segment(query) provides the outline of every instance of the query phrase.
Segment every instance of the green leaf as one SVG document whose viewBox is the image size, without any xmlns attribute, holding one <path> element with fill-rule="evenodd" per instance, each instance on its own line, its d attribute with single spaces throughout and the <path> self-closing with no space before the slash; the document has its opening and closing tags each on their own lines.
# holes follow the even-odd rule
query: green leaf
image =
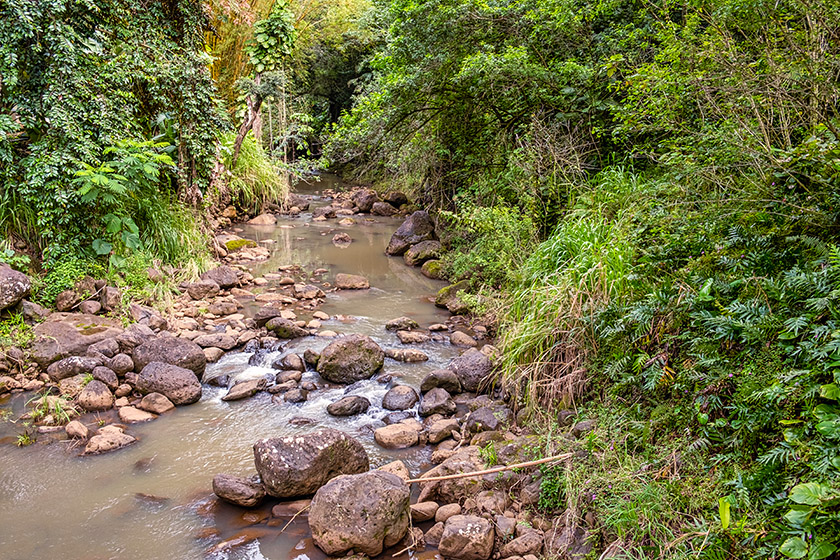
<svg viewBox="0 0 840 560">
<path fill-rule="evenodd" d="M 125 217 L 121 220 L 125 226 L 131 233 L 135 234 L 139 234 L 139 228 L 131 217 Z"/>
<path fill-rule="evenodd" d="M 104 255 L 110 253 L 113 247 L 112 244 L 105 241 L 97 237 L 91 244 L 93 248 L 97 255 Z"/>
<path fill-rule="evenodd" d="M 824 541 L 813 544 L 809 556 L 808 555 L 809 560 L 821 560 L 833 554 L 837 549 L 837 547 L 831 543 L 826 541 Z"/>
<path fill-rule="evenodd" d="M 817 424 L 816 427 L 817 431 L 824 436 L 830 439 L 840 437 L 840 420 L 834 419 L 835 420 L 824 421 Z"/>
<path fill-rule="evenodd" d="M 133 250 L 138 250 L 142 248 L 142 242 L 139 236 L 136 234 L 125 231 L 123 231 L 122 236 L 122 240 L 126 247 Z"/>
<path fill-rule="evenodd" d="M 731 505 L 728 498 L 724 497 L 719 499 L 719 515 L 721 523 L 723 529 L 728 529 L 731 519 L 730 511 Z"/>
<path fill-rule="evenodd" d="M 795 506 L 785 514 L 784 517 L 790 524 L 795 526 L 800 527 L 807 521 L 813 512 L 813 508 L 802 506 Z"/>
<path fill-rule="evenodd" d="M 824 500 L 830 498 L 831 491 L 830 487 L 814 482 L 805 483 L 799 484 L 792 488 L 789 496 L 792 501 L 799 504 L 818 505 Z"/>
<path fill-rule="evenodd" d="M 780 546 L 779 551 L 788 558 L 795 558 L 793 559 L 803 558 L 807 553 L 807 545 L 800 537 L 790 537 Z"/>
<path fill-rule="evenodd" d="M 119 217 L 113 214 L 108 214 L 103 217 L 106 223 L 106 229 L 108 233 L 115 234 L 119 232 L 121 228 L 121 221 Z"/>
<path fill-rule="evenodd" d="M 823 385 L 820 389 L 820 396 L 827 399 L 834 400 L 840 400 L 840 387 L 836 384 L 832 383 L 832 384 Z"/>
</svg>

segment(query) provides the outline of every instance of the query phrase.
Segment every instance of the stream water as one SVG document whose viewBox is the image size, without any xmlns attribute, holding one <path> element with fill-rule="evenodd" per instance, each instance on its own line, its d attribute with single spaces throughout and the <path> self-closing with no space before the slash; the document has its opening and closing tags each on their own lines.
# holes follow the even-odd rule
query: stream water
<svg viewBox="0 0 840 560">
<path fill-rule="evenodd" d="M 259 438 L 301 433 L 329 425 L 357 437 L 367 448 L 373 467 L 401 458 L 414 474 L 427 467 L 431 450 L 421 447 L 389 452 L 373 443 L 371 425 L 379 425 L 386 412 L 379 406 L 388 386 L 371 380 L 350 387 L 315 391 L 304 404 L 274 404 L 267 393 L 231 403 L 220 401 L 226 390 L 205 385 L 201 402 L 172 411 L 152 422 L 128 428 L 140 442 L 108 455 L 83 458 L 65 442 L 17 448 L 13 443 L 21 426 L 0 421 L 0 556 L 3 560 L 140 558 L 173 560 L 198 558 L 319 560 L 325 557 L 310 542 L 306 520 L 296 520 L 283 531 L 286 522 L 253 524 L 253 518 L 265 517 L 271 506 L 252 512 L 213 502 L 209 497 L 212 477 L 217 473 L 254 474 L 252 444 Z M 384 348 L 401 346 L 395 335 L 383 329 L 385 321 L 405 314 L 424 326 L 445 321 L 448 315 L 430 303 L 430 298 L 443 284 L 427 279 L 398 259 L 386 257 L 383 250 L 401 219 L 357 215 L 357 224 L 341 228 L 334 220 L 314 223 L 310 212 L 295 218 L 280 217 L 276 226 L 241 226 L 241 236 L 263 243 L 272 252 L 269 260 L 253 264 L 254 277 L 277 271 L 279 266 L 297 264 L 310 273 L 318 268 L 328 269 L 327 280 L 339 272 L 363 275 L 371 281 L 371 290 L 329 293 L 321 311 L 347 319 L 323 321 L 323 327 L 344 334 L 368 334 Z M 248 365 L 250 353 L 232 352 L 208 367 L 208 376 L 224 373 L 234 378 L 258 377 L 274 371 L 266 366 L 286 352 L 303 353 L 305 348 L 322 349 L 331 340 L 312 337 L 291 342 L 265 360 L 266 367 Z M 444 366 L 458 353 L 446 342 L 430 342 L 416 347 L 431 356 L 426 363 L 402 364 L 386 358 L 385 372 L 416 388 L 425 373 Z M 331 418 L 325 411 L 326 406 L 346 393 L 365 395 L 373 404 L 366 414 L 348 418 Z M 323 189 L 340 187 L 338 178 L 326 174 L 320 182 L 298 189 L 298 193 L 315 195 L 315 206 L 328 203 L 317 199 Z M 0 406 L 16 417 L 22 413 L 29 394 L 0 398 Z M 331 244 L 333 234 L 345 230 L 354 241 L 344 250 Z M 238 536 L 247 544 L 214 551 L 216 541 Z M 302 427 L 288 423 L 297 416 L 314 421 Z M 303 380 L 321 381 L 311 371 Z M 255 309 L 260 304 L 246 303 L 246 308 Z M 300 312 L 299 318 L 307 320 L 312 316 Z"/>
</svg>

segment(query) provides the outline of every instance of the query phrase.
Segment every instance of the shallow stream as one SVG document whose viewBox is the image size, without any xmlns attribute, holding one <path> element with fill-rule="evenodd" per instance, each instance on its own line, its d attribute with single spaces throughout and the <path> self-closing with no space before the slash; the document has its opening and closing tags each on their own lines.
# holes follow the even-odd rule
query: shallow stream
<svg viewBox="0 0 840 560">
<path fill-rule="evenodd" d="M 371 425 L 379 425 L 386 412 L 379 406 L 388 386 L 373 380 L 351 386 L 313 392 L 306 403 L 276 405 L 267 393 L 231 403 L 220 401 L 226 390 L 205 385 L 201 401 L 166 414 L 147 424 L 128 427 L 140 442 L 124 449 L 98 457 L 78 457 L 67 442 L 18 448 L 12 443 L 21 426 L 0 421 L 0 557 L 5 560 L 74 559 L 282 559 L 319 560 L 325 557 L 312 545 L 305 519 L 297 519 L 283 531 L 286 519 L 272 527 L 264 522 L 252 525 L 254 518 L 265 517 L 271 505 L 254 512 L 214 503 L 210 498 L 212 476 L 222 472 L 246 476 L 254 473 L 252 445 L 259 438 L 301 433 L 328 426 L 346 431 L 366 445 L 373 467 L 402 458 L 414 476 L 429 466 L 430 449 L 422 447 L 390 452 L 374 444 Z M 416 268 L 407 267 L 400 258 L 388 258 L 383 251 L 402 219 L 355 215 L 356 225 L 339 227 L 336 220 L 314 223 L 310 212 L 296 218 L 280 217 L 276 226 L 241 226 L 241 236 L 256 240 L 272 251 L 270 259 L 252 265 L 255 278 L 295 263 L 310 273 L 319 268 L 327 269 L 327 281 L 340 271 L 368 277 L 371 290 L 331 292 L 321 310 L 333 317 L 322 326 L 342 334 L 361 333 L 371 337 L 384 348 L 402 346 L 394 334 L 383 327 L 386 321 L 406 314 L 424 327 L 445 321 L 449 315 L 429 302 L 442 283 L 424 278 Z M 267 364 L 287 352 L 303 353 L 305 348 L 322 349 L 331 340 L 312 337 L 288 343 L 265 360 L 265 367 L 247 365 L 251 353 L 232 352 L 208 367 L 207 377 L 223 373 L 235 378 L 257 377 L 274 372 Z M 386 358 L 384 372 L 416 388 L 425 374 L 446 365 L 458 352 L 446 341 L 412 346 L 431 356 L 427 363 L 403 364 Z M 365 395 L 373 404 L 366 414 L 348 418 L 329 417 L 324 408 L 345 393 Z M 19 417 L 30 394 L 0 398 L 0 407 Z M 320 182 L 297 191 L 318 197 L 323 189 L 340 187 L 337 177 L 325 175 Z M 331 244 L 334 233 L 345 230 L 354 240 L 346 249 Z M 216 542 L 236 536 L 248 544 L 214 551 Z M 308 418 L 314 422 L 305 426 L 289 424 L 291 418 Z M 303 378 L 321 383 L 314 371 Z M 309 320 L 312 314 L 299 313 L 299 318 Z M 246 303 L 252 311 L 260 304 Z"/>
</svg>

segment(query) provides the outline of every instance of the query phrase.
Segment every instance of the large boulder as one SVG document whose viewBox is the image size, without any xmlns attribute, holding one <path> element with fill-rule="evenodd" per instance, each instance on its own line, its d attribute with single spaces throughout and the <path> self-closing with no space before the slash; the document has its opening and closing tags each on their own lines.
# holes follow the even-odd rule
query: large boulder
<svg viewBox="0 0 840 560">
<path fill-rule="evenodd" d="M 116 337 L 122 333 L 123 329 L 119 320 L 94 315 L 63 313 L 52 313 L 44 322 L 40 323 L 33 328 L 34 340 L 30 347 L 30 354 L 32 358 L 41 368 L 45 368 L 50 364 L 64 357 L 84 355 L 89 347 L 106 339 Z"/>
<path fill-rule="evenodd" d="M 31 281 L 28 276 L 11 268 L 4 264 L 0 266 L 0 311 L 16 305 L 25 297 L 29 294 L 31 287 Z"/>
<path fill-rule="evenodd" d="M 377 428 L 374 432 L 374 438 L 377 444 L 387 449 L 403 449 L 419 444 L 419 433 L 415 427 L 407 423 L 401 422 Z"/>
<path fill-rule="evenodd" d="M 381 471 L 371 471 L 362 474 L 339 476 L 320 488 L 312 501 L 309 518 L 309 523 L 314 543 L 330 556 L 340 555 L 351 550 L 374 557 L 382 553 L 385 548 L 393 546 L 400 542 L 408 531 L 410 514 L 409 509 L 410 491 L 404 481 L 396 475 Z"/>
<path fill-rule="evenodd" d="M 98 411 L 104 411 L 113 408 L 115 400 L 113 395 L 108 387 L 102 382 L 94 379 L 88 382 L 76 399 L 77 404 L 84 410 L 89 412 Z"/>
<path fill-rule="evenodd" d="M 481 478 L 460 478 L 424 483 L 420 483 L 420 494 L 417 501 L 435 501 L 439 503 L 459 503 L 468 498 L 473 496 L 482 489 Z M 439 465 L 423 474 L 420 478 L 429 478 L 445 476 L 456 474 L 481 471 L 485 468 L 484 462 L 480 456 L 479 448 L 475 446 L 467 446 L 462 448 Z"/>
<path fill-rule="evenodd" d="M 291 339 L 309 336 L 309 331 L 296 325 L 295 323 L 288 319 L 281 317 L 275 317 L 265 322 L 265 327 L 270 331 L 274 332 L 277 337 L 284 339 Z"/>
<path fill-rule="evenodd" d="M 419 397 L 414 389 L 407 385 L 398 385 L 393 387 L 383 396 L 382 405 L 383 409 L 399 411 L 410 409 L 419 402 Z"/>
<path fill-rule="evenodd" d="M 356 190 L 352 195 L 352 199 L 358 208 L 359 211 L 365 213 L 370 212 L 372 207 L 375 202 L 379 201 L 379 196 L 375 190 L 367 188 Z"/>
<path fill-rule="evenodd" d="M 447 391 L 440 387 L 435 387 L 423 395 L 418 411 L 420 415 L 424 417 L 439 414 L 446 416 L 453 414 L 456 410 L 457 406 Z"/>
<path fill-rule="evenodd" d="M 442 536 L 438 548 L 441 555 L 446 559 L 469 560 L 488 560 L 492 554 L 495 537 L 495 533 L 492 522 L 481 517 L 462 515 L 455 515 L 446 520 Z"/>
<path fill-rule="evenodd" d="M 427 240 L 433 240 L 435 237 L 434 224 L 428 213 L 424 211 L 417 211 L 410 215 L 392 236 L 386 251 L 388 255 L 396 256 L 403 255 L 411 246 Z"/>
<path fill-rule="evenodd" d="M 513 415 L 510 409 L 503 405 L 487 405 L 479 408 L 468 415 L 466 419 L 465 424 L 467 431 L 471 433 L 476 433 L 484 431 L 498 431 L 506 429 L 511 422 Z"/>
<path fill-rule="evenodd" d="M 492 363 L 486 355 L 474 348 L 467 351 L 462 355 L 452 360 L 448 368 L 455 373 L 461 384 L 462 390 L 469 392 L 476 392 L 485 388 L 493 369 Z"/>
<path fill-rule="evenodd" d="M 266 495 L 264 486 L 260 483 L 249 479 L 226 474 L 217 474 L 212 481 L 213 492 L 223 500 L 241 507 L 253 507 L 258 505 Z"/>
<path fill-rule="evenodd" d="M 403 256 L 407 265 L 412 266 L 418 266 L 430 260 L 439 258 L 442 249 L 441 242 L 434 240 L 429 240 L 414 245 L 407 250 Z"/>
<path fill-rule="evenodd" d="M 338 475 L 360 473 L 369 470 L 369 460 L 366 452 L 358 441 L 335 429 L 327 428 L 309 434 L 259 440 L 254 445 L 255 465 L 268 494 L 278 498 L 291 498 L 311 495 L 327 482 Z"/>
<path fill-rule="evenodd" d="M 451 394 L 456 394 L 461 392 L 461 385 L 460 380 L 453 370 L 445 369 L 431 371 L 422 381 L 420 388 L 421 392 L 425 393 L 435 388 L 442 388 Z"/>
<path fill-rule="evenodd" d="M 369 399 L 356 395 L 351 395 L 334 402 L 327 406 L 327 412 L 333 416 L 352 416 L 366 412 L 370 405 Z"/>
<path fill-rule="evenodd" d="M 336 383 L 352 383 L 372 377 L 384 365 L 384 352 L 371 338 L 363 335 L 354 334 L 339 339 L 329 344 L 322 352 L 318 361 L 317 368 L 318 373 L 326 380 Z"/>
<path fill-rule="evenodd" d="M 436 296 L 435 302 L 435 306 L 447 309 L 450 313 L 458 315 L 467 313 L 470 310 L 458 295 L 459 292 L 466 291 L 469 287 L 468 281 L 463 280 L 454 284 L 441 288 Z"/>
<path fill-rule="evenodd" d="M 136 389 L 143 393 L 160 393 L 170 400 L 174 405 L 183 405 L 195 403 L 201 398 L 202 389 L 197 376 L 192 370 L 167 363 L 153 361 L 145 365 L 137 377 L 135 384 Z"/>
<path fill-rule="evenodd" d="M 236 270 L 228 266 L 220 266 L 209 270 L 200 276 L 204 280 L 210 280 L 218 284 L 221 289 L 228 289 L 238 285 L 239 283 L 238 275 Z"/>
<path fill-rule="evenodd" d="M 199 378 L 203 375 L 206 364 L 206 357 L 201 347 L 193 341 L 184 338 L 168 337 L 158 337 L 149 340 L 134 348 L 132 355 L 136 371 L 142 371 L 148 363 L 159 362 L 170 364 L 191 370 Z"/>
</svg>

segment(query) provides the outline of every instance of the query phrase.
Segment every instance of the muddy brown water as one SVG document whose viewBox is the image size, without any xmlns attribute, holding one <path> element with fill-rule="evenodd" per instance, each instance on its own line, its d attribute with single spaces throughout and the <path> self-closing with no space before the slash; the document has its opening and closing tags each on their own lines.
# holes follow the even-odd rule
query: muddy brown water
<svg viewBox="0 0 840 560">
<path fill-rule="evenodd" d="M 403 459 L 414 476 L 429 466 L 430 448 L 420 447 L 398 451 L 382 450 L 372 440 L 372 426 L 382 425 L 381 399 L 388 387 L 372 380 L 350 386 L 313 392 L 306 403 L 275 405 L 265 392 L 245 401 L 221 402 L 225 390 L 204 385 L 201 402 L 175 410 L 148 424 L 129 426 L 139 442 L 125 449 L 98 457 L 80 458 L 67 441 L 44 446 L 43 441 L 22 449 L 12 445 L 22 426 L 0 421 L 0 558 L 6 560 L 65 559 L 274 559 L 321 560 L 325 556 L 312 545 L 305 519 L 297 519 L 284 529 L 287 519 L 264 522 L 271 504 L 254 512 L 212 502 L 210 497 L 212 476 L 222 472 L 241 475 L 254 474 L 252 443 L 260 438 L 302 433 L 330 425 L 358 438 L 365 445 L 374 468 L 396 459 Z M 323 328 L 345 334 L 366 333 L 384 347 L 401 347 L 394 333 L 384 330 L 385 321 L 405 314 L 424 326 L 445 321 L 449 315 L 429 302 L 442 283 L 424 278 L 417 269 L 406 267 L 401 258 L 385 257 L 384 248 L 401 219 L 356 215 L 357 225 L 342 227 L 334 220 L 313 223 L 310 212 L 295 218 L 280 218 L 276 226 L 243 226 L 240 235 L 261 242 L 272 251 L 270 259 L 253 265 L 254 276 L 276 271 L 282 265 L 297 264 L 309 272 L 325 267 L 327 282 L 338 272 L 361 274 L 370 280 L 372 288 L 366 291 L 329 293 L 321 310 L 333 316 L 342 315 L 348 319 L 323 321 Z M 255 378 L 274 371 L 267 366 L 286 352 L 302 353 L 307 348 L 322 349 L 330 340 L 311 337 L 287 344 L 283 351 L 271 354 L 261 365 L 249 366 L 250 353 L 232 352 L 208 367 L 207 377 L 224 373 L 234 378 Z M 416 388 L 426 372 L 445 366 L 458 352 L 445 341 L 413 346 L 429 354 L 430 361 L 407 365 L 386 358 L 385 372 Z M 346 394 L 365 395 L 373 404 L 366 414 L 349 418 L 333 418 L 325 413 L 326 405 Z M 323 189 L 340 187 L 338 178 L 326 174 L 318 184 L 298 186 L 298 192 L 315 196 L 315 206 L 328 203 L 319 197 Z M 28 394 L 0 399 L 0 407 L 18 417 L 24 410 Z M 354 241 L 343 250 L 330 243 L 334 233 L 346 231 Z M 303 426 L 290 425 L 290 418 L 305 417 L 313 422 Z M 217 547 L 219 539 L 239 542 L 239 546 Z M 308 372 L 303 378 L 319 382 L 316 373 Z M 425 552 L 419 558 L 434 556 L 434 552 Z M 300 318 L 309 319 L 311 314 L 299 313 Z"/>
</svg>

